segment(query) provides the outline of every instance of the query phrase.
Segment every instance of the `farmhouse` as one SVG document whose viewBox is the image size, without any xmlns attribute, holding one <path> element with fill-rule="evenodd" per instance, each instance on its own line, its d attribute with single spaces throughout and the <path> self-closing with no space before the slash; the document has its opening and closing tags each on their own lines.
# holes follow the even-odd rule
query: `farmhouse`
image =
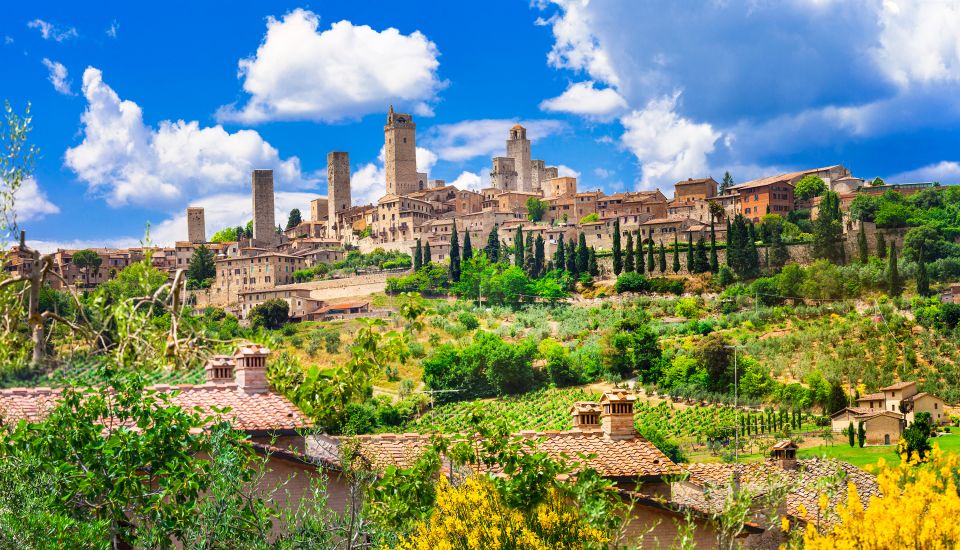
<svg viewBox="0 0 960 550">
<path fill-rule="evenodd" d="M 918 392 L 917 382 L 898 382 L 898 383 L 881 388 L 879 392 L 864 395 L 857 399 L 857 406 L 844 408 L 831 415 L 831 424 L 833 432 L 842 432 L 848 429 L 851 423 L 857 428 L 862 421 L 866 431 L 866 445 L 894 445 L 899 439 L 903 429 L 915 420 L 916 412 L 927 412 L 934 423 L 939 425 L 949 423 L 949 418 L 944 409 L 945 405 L 944 400 L 926 392 Z"/>
</svg>

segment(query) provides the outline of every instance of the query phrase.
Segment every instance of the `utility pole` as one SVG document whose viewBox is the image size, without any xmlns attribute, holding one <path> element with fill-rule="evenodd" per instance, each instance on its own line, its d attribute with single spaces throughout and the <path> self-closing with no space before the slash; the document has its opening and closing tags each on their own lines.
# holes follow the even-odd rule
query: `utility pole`
<svg viewBox="0 0 960 550">
<path fill-rule="evenodd" d="M 738 350 L 741 346 L 733 345 L 727 345 L 726 347 L 734 350 L 734 396 L 735 418 L 735 463 L 738 462 L 739 446 L 739 435 L 740 413 L 738 403 Z"/>
</svg>

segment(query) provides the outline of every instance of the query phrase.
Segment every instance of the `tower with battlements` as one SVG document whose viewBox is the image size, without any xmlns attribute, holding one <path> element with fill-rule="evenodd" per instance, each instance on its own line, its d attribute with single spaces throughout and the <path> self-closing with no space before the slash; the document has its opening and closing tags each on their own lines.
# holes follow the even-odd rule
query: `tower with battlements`
<svg viewBox="0 0 960 550">
<path fill-rule="evenodd" d="M 274 201 L 274 182 L 272 170 L 254 170 L 252 174 L 253 242 L 254 246 L 269 247 L 278 244 L 279 238 L 276 229 Z"/>
<path fill-rule="evenodd" d="M 350 171 L 349 156 L 348 152 L 331 152 L 327 154 L 328 208 L 328 219 L 327 224 L 328 236 L 332 238 L 337 236 L 338 232 L 337 222 L 338 214 L 350 208 L 351 204 Z"/>
<path fill-rule="evenodd" d="M 187 229 L 188 241 L 192 243 L 202 243 L 206 242 L 205 233 L 205 228 L 204 209 L 201 207 L 188 207 L 186 212 L 187 222 Z"/>
<path fill-rule="evenodd" d="M 509 138 L 506 143 L 506 149 L 507 157 L 513 158 L 517 175 L 516 190 L 520 191 L 529 192 L 533 190 L 531 170 L 531 144 L 527 137 L 525 128 L 518 123 L 510 129 Z"/>
<path fill-rule="evenodd" d="M 405 195 L 420 190 L 421 186 L 416 163 L 416 126 L 410 114 L 395 113 L 391 104 L 388 114 L 387 123 L 384 128 L 385 148 L 385 169 L 386 191 L 387 195 Z M 424 180 L 423 186 L 427 185 Z"/>
</svg>

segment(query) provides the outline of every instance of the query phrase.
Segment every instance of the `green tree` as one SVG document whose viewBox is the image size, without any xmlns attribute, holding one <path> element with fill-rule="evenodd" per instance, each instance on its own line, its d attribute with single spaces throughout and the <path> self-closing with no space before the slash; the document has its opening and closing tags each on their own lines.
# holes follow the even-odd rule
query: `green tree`
<svg viewBox="0 0 960 550">
<path fill-rule="evenodd" d="M 654 245 L 653 241 L 652 236 L 647 240 L 647 257 L 646 268 L 647 272 L 652 274 L 655 269 Z"/>
<path fill-rule="evenodd" d="M 487 243 L 485 249 L 486 255 L 490 262 L 497 263 L 500 259 L 500 243 L 498 233 L 498 224 L 495 223 L 490 233 L 489 232 Z"/>
<path fill-rule="evenodd" d="M 473 250 L 470 235 L 469 228 L 464 230 L 464 240 L 462 254 L 462 263 L 469 261 L 473 256 Z"/>
<path fill-rule="evenodd" d="M 705 240 L 701 235 L 696 244 L 694 256 L 694 266 L 693 273 L 704 273 L 709 271 L 709 262 L 707 254 Z"/>
<path fill-rule="evenodd" d="M 850 447 L 855 447 L 855 441 L 856 433 L 853 421 L 851 421 L 848 426 L 847 430 L 848 442 Z"/>
<path fill-rule="evenodd" d="M 866 440 L 866 430 L 865 425 L 863 421 L 859 421 L 858 426 L 857 434 L 858 446 L 862 449 L 864 447 Z"/>
<path fill-rule="evenodd" d="M 702 338 L 697 344 L 695 354 L 699 363 L 706 371 L 710 389 L 714 391 L 726 391 L 733 382 L 733 352 L 725 336 L 717 332 L 713 332 Z"/>
<path fill-rule="evenodd" d="M 783 240 L 782 235 L 782 226 L 774 226 L 771 231 L 771 243 L 768 251 L 770 264 L 774 267 L 779 269 L 783 267 L 789 259 L 789 253 Z"/>
<path fill-rule="evenodd" d="M 623 253 L 621 249 L 621 240 L 619 216 L 614 222 L 612 240 L 612 258 L 613 268 L 615 276 L 619 275 L 623 269 Z M 632 250 L 627 253 L 632 256 Z"/>
<path fill-rule="evenodd" d="M 692 237 L 692 232 L 687 232 L 688 237 L 687 248 L 686 260 L 688 273 L 691 274 L 695 273 L 694 264 L 694 249 Z M 728 255 L 729 253 L 729 246 L 728 248 Z"/>
<path fill-rule="evenodd" d="M 600 275 L 594 247 L 589 247 L 588 266 L 588 270 L 589 274 L 593 277 L 597 277 Z"/>
<path fill-rule="evenodd" d="M 814 222 L 812 251 L 814 258 L 826 259 L 834 263 L 841 263 L 842 229 L 842 223 L 839 198 L 836 192 L 826 192 L 821 200 L 817 217 Z"/>
<path fill-rule="evenodd" d="M 881 178 L 878 176 L 871 182 L 871 186 L 877 187 L 885 185 L 885 181 Z"/>
<path fill-rule="evenodd" d="M 453 283 L 455 283 L 459 281 L 461 273 L 461 265 L 459 241 L 455 218 L 452 225 L 450 245 L 449 272 L 450 278 Z"/>
<path fill-rule="evenodd" d="M 515 233 L 514 240 L 514 265 L 523 268 L 525 254 L 524 253 L 524 239 L 522 230 L 522 226 L 518 226 Z"/>
<path fill-rule="evenodd" d="M 890 243 L 889 260 L 887 272 L 887 282 L 888 294 L 891 296 L 896 297 L 901 295 L 903 290 L 903 283 L 899 274 L 897 252 L 895 243 Z"/>
<path fill-rule="evenodd" d="M 710 254 L 709 259 L 710 271 L 715 274 L 719 269 L 719 265 L 717 253 L 716 240 L 715 227 L 713 218 L 711 215 L 710 234 Z M 715 202 L 710 204 L 716 204 Z"/>
<path fill-rule="evenodd" d="M 556 269 L 564 270 L 566 268 L 565 247 L 563 234 L 560 234 L 556 248 L 554 252 L 553 263 Z"/>
<path fill-rule="evenodd" d="M 238 240 L 237 235 L 238 231 L 242 234 L 242 228 L 239 227 L 235 228 L 227 228 L 221 229 L 214 233 L 209 242 L 221 243 L 226 242 L 234 242 Z"/>
<path fill-rule="evenodd" d="M 635 236 L 634 243 L 634 248 L 635 268 L 637 273 L 643 274 L 645 270 L 644 254 L 643 249 L 643 242 L 640 229 L 638 230 Z"/>
<path fill-rule="evenodd" d="M 635 272 L 633 239 L 632 232 L 628 231 L 626 239 L 626 253 L 624 265 L 624 272 Z"/>
<path fill-rule="evenodd" d="M 604 340 L 603 355 L 604 366 L 609 373 L 626 379 L 636 374 L 645 382 L 652 382 L 658 379 L 661 352 L 656 335 L 644 316 L 632 315 L 616 322 L 612 332 L 608 333 Z"/>
<path fill-rule="evenodd" d="M 289 305 L 285 300 L 277 298 L 265 301 L 253 307 L 249 315 L 251 326 L 255 327 L 261 327 L 269 329 L 279 329 L 289 321 Z"/>
<path fill-rule="evenodd" d="M 666 262 L 666 254 L 664 245 L 663 245 L 662 240 L 659 245 L 659 269 L 661 273 L 665 273 L 667 265 Z"/>
<path fill-rule="evenodd" d="M 745 255 L 746 268 L 745 272 L 747 277 L 754 277 L 759 275 L 761 267 L 759 253 L 756 243 L 757 239 L 754 225 L 752 221 L 748 225 L 748 239 L 747 239 Z"/>
<path fill-rule="evenodd" d="M 209 250 L 206 246 L 201 244 L 194 249 L 188 268 L 186 275 L 189 283 L 195 288 L 199 288 L 205 285 L 206 280 L 207 281 L 216 277 L 216 269 L 213 252 Z"/>
<path fill-rule="evenodd" d="M 289 230 L 301 224 L 302 222 L 302 216 L 300 210 L 295 208 L 290 211 L 285 229 Z"/>
<path fill-rule="evenodd" d="M 679 272 L 681 268 L 679 257 L 679 246 L 678 237 L 675 233 L 675 239 L 673 251 L 673 263 L 672 267 L 675 274 Z"/>
<path fill-rule="evenodd" d="M 918 257 L 916 277 L 916 281 L 917 293 L 921 296 L 926 297 L 930 295 L 930 282 L 927 268 L 927 264 L 924 260 L 924 252 L 922 244 L 918 253 Z"/>
<path fill-rule="evenodd" d="M 575 278 L 579 275 L 577 248 L 573 240 L 572 240 L 567 243 L 566 258 L 567 265 L 566 267 L 568 272 Z"/>
<path fill-rule="evenodd" d="M 725 171 L 719 190 L 719 194 L 722 195 L 726 194 L 729 189 L 735 184 L 734 180 L 729 171 Z"/>
<path fill-rule="evenodd" d="M 577 251 L 577 273 L 588 273 L 589 263 L 589 253 L 584 232 L 580 232 L 578 240 Z"/>
<path fill-rule="evenodd" d="M 863 221 L 860 225 L 860 230 L 858 234 L 858 245 L 859 259 L 860 263 L 864 264 L 868 263 L 869 257 L 869 252 L 867 240 L 866 233 L 863 226 Z"/>
<path fill-rule="evenodd" d="M 929 439 L 934 433 L 934 427 L 929 412 L 916 412 L 914 421 L 904 430 L 900 444 L 903 453 L 910 457 L 916 454 L 921 459 L 925 458 L 932 448 Z"/>
<path fill-rule="evenodd" d="M 529 197 L 526 202 L 527 214 L 528 219 L 533 222 L 541 222 L 547 209 L 547 206 L 545 202 L 536 197 Z"/>
<path fill-rule="evenodd" d="M 525 250 L 524 269 L 528 277 L 535 278 L 536 276 L 536 263 L 534 246 L 533 233 L 527 232 L 526 239 L 524 250 Z"/>
<path fill-rule="evenodd" d="M 535 249 L 534 256 L 535 262 L 534 277 L 540 277 L 546 272 L 545 257 L 545 242 L 541 234 L 538 234 L 534 245 Z"/>
<path fill-rule="evenodd" d="M 808 200 L 821 195 L 827 192 L 828 188 L 825 182 L 819 177 L 811 174 L 804 177 L 794 186 L 794 194 L 797 199 L 802 200 Z"/>
<path fill-rule="evenodd" d="M 75 253 L 72 260 L 75 266 L 82 270 L 84 274 L 84 286 L 89 286 L 89 280 L 90 272 L 98 273 L 103 260 L 95 251 L 88 249 L 83 249 Z"/>
<path fill-rule="evenodd" d="M 839 381 L 830 384 L 830 391 L 825 408 L 825 412 L 828 414 L 833 414 L 847 407 L 848 405 L 848 397 Z"/>
<path fill-rule="evenodd" d="M 884 235 L 881 231 L 876 231 L 876 237 L 877 255 L 881 260 L 886 259 L 887 255 L 887 247 Z"/>
<path fill-rule="evenodd" d="M 418 272 L 423 265 L 423 248 L 421 243 L 421 239 L 418 238 L 416 241 L 416 246 L 415 248 L 413 261 L 414 263 L 414 270 Z"/>
<path fill-rule="evenodd" d="M 432 254 L 430 245 L 429 240 L 425 244 L 423 254 L 423 266 L 429 266 L 432 262 Z"/>
</svg>

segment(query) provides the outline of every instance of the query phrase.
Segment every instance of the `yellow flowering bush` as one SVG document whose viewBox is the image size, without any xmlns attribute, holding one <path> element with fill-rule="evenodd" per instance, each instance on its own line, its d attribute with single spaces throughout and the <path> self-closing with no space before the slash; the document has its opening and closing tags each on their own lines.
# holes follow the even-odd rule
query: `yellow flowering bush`
<svg viewBox="0 0 960 550">
<path fill-rule="evenodd" d="M 454 487 L 442 476 L 438 485 L 436 506 L 428 519 L 419 523 L 408 537 L 400 541 L 397 547 L 402 550 L 446 550 L 459 549 L 482 550 L 504 550 L 519 549 L 528 550 L 605 548 L 609 538 L 600 530 L 590 527 L 579 514 L 578 508 L 564 499 L 556 489 L 551 489 L 545 500 L 530 512 L 507 507 L 491 480 L 483 476 L 467 478 L 464 484 Z"/>
<path fill-rule="evenodd" d="M 866 510 L 852 483 L 848 486 L 848 503 L 837 506 L 840 521 L 833 529 L 823 534 L 818 533 L 814 526 L 808 525 L 803 537 L 804 547 L 808 550 L 880 549 L 908 547 L 923 549 L 954 548 L 960 546 L 960 496 L 957 492 L 957 482 L 960 471 L 960 458 L 956 455 L 944 455 L 936 443 L 926 461 L 921 461 L 916 455 L 894 467 L 886 467 L 882 460 L 879 464 L 878 484 L 882 496 L 873 496 Z"/>
</svg>

